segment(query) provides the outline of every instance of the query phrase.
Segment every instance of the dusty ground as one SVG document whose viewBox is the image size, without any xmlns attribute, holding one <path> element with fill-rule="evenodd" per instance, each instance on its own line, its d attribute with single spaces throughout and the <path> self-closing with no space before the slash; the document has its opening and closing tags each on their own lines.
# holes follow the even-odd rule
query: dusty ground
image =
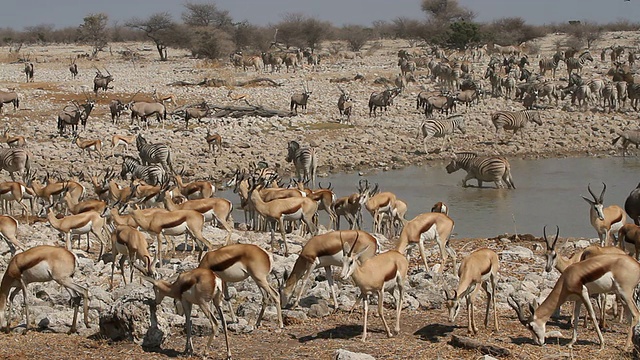
<svg viewBox="0 0 640 360">
<path fill-rule="evenodd" d="M 154 87 L 161 93 L 175 92 L 181 104 L 198 102 L 203 98 L 212 103 L 234 104 L 226 95 L 231 88 L 167 87 L 168 83 L 180 80 L 201 81 L 204 77 L 245 80 L 266 75 L 283 84 L 280 88 L 256 87 L 231 89 L 248 93 L 250 103 L 281 110 L 287 109 L 290 95 L 301 88 L 302 81 L 307 79 L 313 92 L 308 113 L 291 118 L 263 119 L 256 118 L 215 120 L 192 126 L 189 131 L 179 131 L 185 125 L 179 121 L 169 123 L 164 131 L 152 123 L 152 128 L 144 133 L 150 140 L 171 143 L 177 164 L 184 164 L 191 174 L 221 182 L 232 169 L 263 158 L 288 172 L 291 166 L 284 161 L 287 140 L 298 139 L 320 148 L 320 166 L 322 173 L 348 169 L 393 168 L 443 159 L 454 151 L 470 150 L 524 157 L 584 156 L 616 153 L 610 139 L 621 129 L 636 126 L 637 114 L 626 109 L 609 115 L 595 106 L 586 112 L 577 112 L 565 102 L 543 111 L 543 127 L 529 127 L 522 138 L 503 144 L 497 144 L 489 118 L 490 113 L 499 109 L 521 109 L 521 105 L 511 100 L 489 99 L 468 111 L 468 133 L 456 136 L 442 154 L 424 154 L 421 138 L 415 139 L 423 115 L 415 110 L 415 97 L 420 90 L 434 87 L 423 72 L 386 114 L 374 119 L 367 116 L 366 103 L 370 92 L 382 88 L 372 82 L 379 77 L 392 78 L 397 73 L 396 52 L 405 44 L 384 41 L 381 47 L 367 50 L 363 59 L 327 61 L 319 72 L 303 71 L 273 75 L 239 72 L 224 66 L 211 66 L 176 53 L 165 64 L 155 61 L 155 52 L 143 52 L 146 58 L 136 63 L 121 60 L 115 44 L 112 55 L 104 54 L 100 62 L 79 62 L 81 76 L 71 81 L 67 68 L 68 55 L 79 48 L 71 46 L 29 48 L 36 60 L 36 82 L 25 84 L 21 64 L 9 64 L 12 57 L 8 55 L 0 71 L 0 88 L 16 89 L 22 96 L 21 110 L 14 112 L 8 107 L 4 108 L 4 121 L 11 125 L 11 133 L 26 135 L 36 168 L 66 173 L 69 169 L 94 171 L 109 166 L 118 167 L 118 159 L 112 157 L 103 162 L 83 157 L 67 138 L 58 137 L 55 132 L 55 115 L 72 99 L 83 100 L 82 87 L 90 85 L 94 74 L 92 66 L 106 67 L 115 75 L 114 90 L 98 95 L 98 105 L 81 137 L 106 139 L 114 133 L 133 133 L 137 130 L 124 119 L 114 128 L 108 117 L 106 105 L 114 97 L 127 100 L 138 91 L 137 99 L 149 99 Z M 386 339 L 379 317 L 370 321 L 370 340 L 365 344 L 359 342 L 362 321 L 360 311 L 350 316 L 342 312 L 320 319 L 310 319 L 302 323 L 290 323 L 280 332 L 274 330 L 272 321 L 250 334 L 230 334 L 233 357 L 240 359 L 329 359 L 337 348 L 368 353 L 380 359 L 476 359 L 481 355 L 478 351 L 457 349 L 447 344 L 452 334 L 466 335 L 464 309 L 455 327 L 448 323 L 444 309 L 402 312 L 402 333 L 394 339 Z M 90 358 L 121 359 L 159 359 L 178 356 L 184 345 L 184 336 L 175 336 L 160 350 L 147 351 L 128 342 L 111 343 L 96 336 L 84 337 L 33 331 L 26 335 L 11 334 L 0 336 L 0 357 L 11 359 L 86 359 Z M 510 349 L 512 358 L 586 358 L 595 355 L 598 347 L 594 330 L 580 330 L 579 341 L 572 354 L 565 346 L 570 333 L 562 319 L 563 340 L 549 339 L 547 347 L 535 346 L 510 309 L 500 310 L 500 332 L 481 329 L 475 339 Z M 343 84 L 356 100 L 357 110 L 351 124 L 339 124 L 335 105 L 338 95 L 337 87 L 329 79 L 359 74 L 365 74 L 365 81 Z M 606 349 L 596 354 L 604 360 L 630 357 L 622 349 L 626 328 L 614 322 L 605 334 Z M 215 157 L 205 152 L 203 139 L 207 126 L 224 137 L 223 153 Z M 220 336 L 209 351 L 202 350 L 207 339 L 197 336 L 194 341 L 199 357 L 222 359 L 224 346 Z M 619 44 L 633 43 L 639 36 L 634 33 L 609 34 L 599 46 L 608 46 L 614 39 Z M 598 62 L 585 69 L 585 78 L 602 76 L 610 64 Z M 543 55 L 548 56 L 556 39 L 555 35 L 542 40 Z M 504 264 L 503 274 L 516 277 L 517 264 Z M 474 66 L 475 77 L 481 77 L 487 59 Z M 477 239 L 473 247 L 489 245 L 489 240 Z M 457 241 L 453 243 L 456 250 L 466 245 Z M 482 322 L 481 311 L 476 311 L 478 322 Z M 553 331 L 557 323 L 550 322 L 549 326 Z M 530 67 L 537 69 L 537 58 Z M 562 64 L 557 74 L 565 72 Z M 440 146 L 438 141 L 429 150 Z M 389 308 L 388 321 L 393 319 Z"/>
</svg>

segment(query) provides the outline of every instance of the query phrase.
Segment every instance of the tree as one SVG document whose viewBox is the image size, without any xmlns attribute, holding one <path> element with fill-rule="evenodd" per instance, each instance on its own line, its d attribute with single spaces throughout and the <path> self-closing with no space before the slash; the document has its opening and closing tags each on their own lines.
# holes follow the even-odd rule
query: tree
<svg viewBox="0 0 640 360">
<path fill-rule="evenodd" d="M 41 24 L 34 26 L 29 26 L 24 28 L 25 32 L 24 37 L 24 41 L 32 43 L 46 43 L 51 41 L 50 37 L 55 25 L 49 24 Z"/>
<path fill-rule="evenodd" d="M 463 21 L 459 21 L 450 24 L 450 31 L 447 43 L 449 47 L 460 49 L 465 49 L 468 44 L 476 42 L 480 39 L 478 27 L 475 23 Z"/>
<path fill-rule="evenodd" d="M 363 26 L 359 25 L 344 25 L 339 31 L 338 37 L 342 40 L 347 42 L 351 51 L 359 51 L 372 37 L 372 30 Z"/>
<path fill-rule="evenodd" d="M 221 58 L 233 52 L 234 48 L 234 44 L 230 38 L 228 33 L 222 30 L 211 27 L 198 27 L 193 34 L 191 45 L 190 48 L 193 56 L 199 58 L 216 59 Z"/>
<path fill-rule="evenodd" d="M 301 48 L 306 46 L 314 49 L 324 40 L 328 38 L 333 29 L 331 24 L 327 22 L 323 22 L 317 19 L 307 17 L 301 13 L 288 13 L 283 16 L 283 20 L 275 26 L 278 30 L 277 37 L 277 41 L 283 43 L 287 48 L 294 46 Z"/>
<path fill-rule="evenodd" d="M 188 2 L 184 5 L 187 11 L 182 13 L 182 19 L 186 25 L 194 27 L 213 27 L 219 29 L 229 28 L 232 24 L 232 19 L 230 16 L 228 11 L 219 10 L 215 3 L 201 4 Z"/>
<path fill-rule="evenodd" d="M 173 21 L 170 14 L 166 12 L 162 13 L 156 13 L 150 16 L 147 20 L 143 20 L 136 18 L 130 20 L 124 25 L 126 26 L 143 31 L 147 37 L 151 39 L 155 44 L 161 61 L 167 61 L 167 47 L 172 31 L 176 29 L 176 25 Z"/>
<path fill-rule="evenodd" d="M 92 53 L 92 57 L 96 57 L 98 52 L 102 50 L 108 43 L 108 33 L 107 31 L 108 15 L 104 13 L 100 13 L 96 14 L 90 14 L 84 17 L 83 22 L 78 28 L 79 40 L 92 46 L 93 50 Z"/>
<path fill-rule="evenodd" d="M 598 25 L 594 23 L 586 22 L 580 22 L 578 23 L 572 24 L 568 27 L 567 32 L 576 40 L 575 43 L 581 43 L 586 42 L 587 48 L 591 48 L 591 46 L 595 41 L 599 40 L 601 36 L 603 31 L 603 27 Z"/>
<path fill-rule="evenodd" d="M 435 21 L 448 23 L 458 21 L 471 21 L 476 15 L 470 10 L 464 7 L 461 7 L 456 0 L 423 0 L 421 6 L 422 10 L 427 13 L 430 19 Z"/>
</svg>

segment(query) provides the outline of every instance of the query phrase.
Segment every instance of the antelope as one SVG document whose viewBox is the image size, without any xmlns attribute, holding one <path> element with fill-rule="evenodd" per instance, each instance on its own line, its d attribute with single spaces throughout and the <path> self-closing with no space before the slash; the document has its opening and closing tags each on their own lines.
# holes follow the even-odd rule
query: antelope
<svg viewBox="0 0 640 360">
<path fill-rule="evenodd" d="M 71 74 L 73 79 L 75 79 L 78 74 L 78 68 L 76 62 L 76 58 L 75 60 L 72 56 L 70 59 L 71 62 L 69 66 L 69 70 Z"/>
<path fill-rule="evenodd" d="M 611 244 L 610 240 L 612 233 L 615 234 L 626 222 L 626 214 L 622 208 L 616 205 L 612 205 L 605 208 L 603 207 L 604 196 L 606 189 L 606 185 L 603 181 L 603 189 L 599 197 L 596 197 L 590 188 L 590 183 L 588 186 L 588 190 L 593 198 L 593 201 L 583 196 L 582 197 L 586 202 L 590 204 L 590 222 L 598 234 L 600 240 L 601 246 L 609 245 Z"/>
<path fill-rule="evenodd" d="M 353 108 L 353 101 L 348 92 L 344 91 L 339 85 L 338 88 L 341 92 L 341 94 L 338 100 L 337 106 L 341 116 L 340 121 L 342 121 L 343 116 L 345 116 L 347 121 L 349 121 Z"/>
<path fill-rule="evenodd" d="M 460 308 L 460 302 L 462 298 L 466 298 L 468 317 L 468 333 L 477 334 L 478 330 L 475 321 L 474 307 L 473 302 L 481 285 L 487 293 L 487 299 L 485 319 L 485 327 L 488 327 L 490 306 L 493 302 L 494 321 L 495 331 L 499 331 L 498 325 L 496 304 L 497 280 L 499 265 L 499 260 L 497 254 L 493 251 L 487 248 L 480 248 L 464 258 L 458 271 L 459 282 L 458 287 L 451 295 L 445 287 L 446 303 L 449 313 L 449 321 L 454 323 Z"/>
<path fill-rule="evenodd" d="M 147 116 L 156 115 L 157 121 L 162 124 L 162 128 L 164 129 L 164 121 L 167 117 L 167 113 L 165 105 L 161 103 L 132 102 L 128 104 L 128 107 L 131 111 L 131 125 L 136 118 L 138 121 L 138 126 L 140 125 L 139 120 L 142 119 L 148 129 Z"/>
<path fill-rule="evenodd" d="M 207 198 L 211 198 L 215 191 L 215 187 L 208 181 L 203 180 L 199 181 L 195 181 L 187 184 L 183 183 L 181 175 L 185 174 L 184 173 L 184 169 L 180 174 L 175 174 L 174 177 L 177 187 L 182 195 L 189 199 Z"/>
<path fill-rule="evenodd" d="M 306 114 L 307 108 L 307 102 L 309 98 L 312 93 L 307 87 L 306 83 L 303 83 L 303 92 L 294 94 L 291 96 L 290 109 L 292 113 L 295 109 L 295 114 L 297 114 L 297 109 L 300 105 L 302 109 Z"/>
<path fill-rule="evenodd" d="M 120 119 L 120 115 L 127 109 L 127 104 L 123 103 L 120 99 L 115 99 L 110 101 L 109 106 L 111 116 L 113 125 L 116 125 L 118 120 Z"/>
<path fill-rule="evenodd" d="M 230 217 L 233 210 L 233 205 L 229 200 L 221 198 L 209 198 L 188 200 L 180 204 L 176 204 L 171 197 L 165 193 L 164 200 L 165 208 L 170 211 L 179 210 L 195 210 L 202 214 L 205 218 L 205 222 L 213 221 L 214 220 L 224 228 L 227 232 L 227 236 L 224 243 L 228 246 L 231 242 L 231 238 L 232 230 L 228 223 Z"/>
<path fill-rule="evenodd" d="M 400 317 L 404 295 L 404 282 L 407 278 L 408 264 L 407 258 L 398 251 L 392 250 L 379 254 L 366 260 L 361 257 L 369 251 L 368 247 L 357 252 L 354 251 L 359 238 L 356 234 L 353 247 L 347 243 L 343 243 L 342 271 L 341 274 L 342 279 L 352 278 L 360 290 L 364 305 L 364 317 L 362 340 L 365 343 L 367 336 L 367 322 L 369 297 L 372 292 L 377 292 L 378 300 L 378 312 L 383 322 L 388 338 L 393 336 L 385 319 L 383 310 L 385 282 L 394 283 L 394 287 L 398 287 L 399 295 L 396 299 L 396 322 L 394 328 L 394 333 L 398 334 L 400 330 Z"/>
<path fill-rule="evenodd" d="M 69 210 L 73 215 L 89 211 L 95 211 L 102 214 L 107 206 L 106 202 L 96 199 L 90 199 L 80 202 L 76 201 L 71 195 L 70 193 L 65 193 L 63 198 L 66 203 Z"/>
<path fill-rule="evenodd" d="M 114 79 L 114 78 L 106 68 L 105 69 L 108 75 L 103 75 L 100 70 L 96 67 L 94 67 L 96 70 L 96 75 L 93 80 L 94 86 L 93 92 L 97 95 L 99 89 L 103 89 L 101 90 L 106 91 L 109 89 L 112 89 L 113 87 L 109 87 L 109 83 L 115 80 Z"/>
<path fill-rule="evenodd" d="M 74 309 L 73 321 L 69 333 L 77 332 L 76 323 L 80 301 L 80 294 L 84 299 L 83 307 L 85 327 L 89 328 L 88 313 L 89 298 L 87 289 L 74 282 L 72 277 L 76 269 L 77 261 L 74 254 L 63 248 L 45 245 L 31 248 L 12 257 L 4 274 L 0 286 L 0 327 L 9 330 L 11 318 L 6 319 L 5 311 L 7 304 L 7 298 L 9 298 L 9 314 L 11 314 L 11 305 L 16 294 L 22 289 L 26 316 L 26 331 L 30 326 L 27 296 L 27 285 L 34 282 L 46 282 L 53 281 L 66 288 L 71 296 L 71 303 Z"/>
<path fill-rule="evenodd" d="M 251 277 L 261 290 L 262 298 L 262 307 L 256 321 L 256 327 L 259 327 L 266 307 L 268 297 L 274 303 L 276 308 L 279 328 L 284 328 L 280 300 L 276 291 L 269 283 L 267 278 L 272 270 L 272 256 L 265 250 L 253 244 L 233 244 L 221 247 L 214 251 L 207 252 L 202 259 L 198 267 L 211 270 L 223 280 L 223 289 L 233 321 L 237 321 L 236 315 L 232 307 L 228 290 L 228 283 L 239 282 Z"/>
<path fill-rule="evenodd" d="M 130 213 L 140 228 L 156 236 L 157 242 L 157 257 L 159 264 L 162 264 L 162 245 L 161 236 L 172 236 L 184 234 L 190 234 L 201 246 L 200 253 L 201 255 L 205 246 L 210 249 L 214 247 L 211 242 L 203 237 L 202 232 L 205 219 L 204 215 L 194 210 L 156 211 L 146 213 L 141 210 L 134 210 Z M 171 244 L 174 252 L 173 242 L 167 238 L 167 242 Z"/>
<path fill-rule="evenodd" d="M 135 144 L 136 136 L 137 135 L 133 135 L 127 136 L 116 134 L 112 136 L 111 140 L 112 150 L 111 155 L 113 156 L 114 153 L 117 147 L 122 146 L 124 146 L 125 151 L 128 151 L 128 146 L 132 144 Z"/>
<path fill-rule="evenodd" d="M 44 185 L 38 180 L 34 177 L 27 179 L 27 186 L 31 188 L 37 197 L 45 201 L 45 203 L 51 205 L 59 203 L 62 197 L 62 193 L 68 189 L 68 182 L 60 182 L 52 183 Z"/>
<path fill-rule="evenodd" d="M 422 213 L 406 223 L 400 235 L 396 249 L 400 253 L 405 253 L 409 243 L 418 243 L 420 254 L 424 263 L 426 270 L 430 269 L 427 264 L 424 246 L 424 241 L 435 239 L 439 247 L 442 259 L 441 267 L 437 272 L 441 272 L 445 265 L 447 259 L 447 255 L 451 256 L 453 264 L 452 270 L 455 271 L 457 262 L 455 251 L 450 247 L 449 240 L 454 228 L 454 221 L 449 217 L 442 213 L 431 213 Z"/>
<path fill-rule="evenodd" d="M 365 261 L 374 256 L 378 250 L 376 239 L 366 232 L 359 230 L 349 230 L 341 231 L 337 230 L 312 237 L 304 246 L 289 275 L 285 270 L 283 282 L 280 286 L 280 302 L 283 307 L 287 306 L 295 296 L 292 307 L 297 307 L 311 275 L 315 269 L 323 267 L 325 271 L 325 277 L 328 281 L 335 309 L 339 308 L 335 291 L 331 266 L 342 266 L 342 244 L 344 243 L 354 248 L 356 252 L 364 251 L 360 260 Z M 302 281 L 295 295 L 296 286 L 301 279 Z M 356 238 L 360 240 L 356 243 Z"/>
<path fill-rule="evenodd" d="M 111 220 L 112 227 L 115 227 L 123 225 L 129 226 L 135 228 L 139 227 L 137 223 L 131 214 L 119 214 L 118 208 L 115 207 L 111 208 L 107 208 L 103 211 L 102 216 L 107 218 Z M 145 209 L 149 211 L 154 210 L 163 210 L 161 209 L 157 209 Z"/>
<path fill-rule="evenodd" d="M 65 246 L 67 250 L 71 251 L 71 234 L 77 234 L 82 235 L 87 233 L 87 253 L 90 247 L 89 234 L 90 233 L 97 237 L 100 242 L 100 250 L 98 259 L 101 259 L 106 242 L 102 232 L 105 231 L 108 235 L 105 219 L 97 211 L 89 211 L 81 213 L 75 215 L 71 215 L 58 219 L 50 206 L 42 209 L 39 216 L 43 217 L 45 213 L 48 220 L 52 227 L 59 231 L 65 238 Z"/>
<path fill-rule="evenodd" d="M 28 220 L 29 214 L 33 212 L 33 201 L 31 201 L 31 212 L 23 200 L 27 198 L 28 192 L 27 187 L 23 183 L 11 181 L 9 182 L 4 182 L 0 183 L 0 198 L 2 201 L 2 206 L 5 213 L 11 213 L 9 210 L 11 200 L 17 202 L 23 209 L 23 214 L 26 214 L 26 220 L 28 224 Z"/>
<path fill-rule="evenodd" d="M 98 177 L 98 173 L 91 174 L 90 179 L 92 184 L 94 188 L 95 193 L 99 200 L 103 201 L 108 202 L 110 198 L 110 195 L 108 181 L 111 180 L 115 173 L 113 173 L 111 169 L 107 169 L 107 170 L 103 178 L 99 180 Z"/>
<path fill-rule="evenodd" d="M 15 92 L 8 92 L 0 91 L 0 113 L 2 113 L 2 109 L 4 104 L 8 104 L 9 103 L 13 104 L 14 112 L 19 108 L 19 98 L 17 93 Z"/>
<path fill-rule="evenodd" d="M 112 265 L 112 269 L 110 281 L 110 290 L 113 289 L 113 284 L 114 270 L 118 254 L 122 254 L 119 264 L 124 284 L 126 285 L 126 278 L 124 270 L 124 263 L 128 259 L 130 267 L 130 283 L 133 283 L 133 275 L 135 262 L 136 258 L 145 264 L 144 273 L 151 277 L 154 268 L 148 248 L 147 240 L 143 234 L 135 228 L 127 225 L 118 225 L 111 234 L 112 250 L 113 258 Z"/>
<path fill-rule="evenodd" d="M 640 280 L 640 264 L 634 259 L 626 255 L 614 255 L 610 254 L 592 257 L 569 266 L 562 274 L 556 283 L 552 291 L 539 307 L 535 301 L 529 305 L 531 314 L 527 319 L 521 307 L 512 296 L 508 300 L 509 304 L 516 312 L 521 323 L 531 331 L 536 344 L 544 346 L 546 334 L 546 324 L 554 311 L 567 301 L 575 301 L 574 315 L 576 319 L 580 313 L 580 307 L 584 303 L 592 320 L 599 339 L 600 349 L 604 349 L 604 340 L 599 327 L 597 323 L 594 310 L 589 299 L 590 295 L 614 292 L 620 297 L 624 306 L 632 316 L 625 348 L 629 348 L 631 344 L 633 329 L 640 319 L 640 314 L 633 298 L 634 291 Z M 572 339 L 568 345 L 570 349 L 577 340 L 578 322 L 575 320 Z"/>
<path fill-rule="evenodd" d="M 152 94 L 153 100 L 164 105 L 167 103 L 171 103 L 174 106 L 178 106 L 177 102 L 177 98 L 175 94 L 172 93 L 163 95 L 158 94 L 156 89 L 154 89 Z"/>
<path fill-rule="evenodd" d="M 630 255 L 634 255 L 635 259 L 640 261 L 640 226 L 633 224 L 624 224 L 618 231 L 618 241 L 621 248 L 629 252 Z"/>
<path fill-rule="evenodd" d="M 95 105 L 95 101 L 87 98 L 87 102 L 80 104 L 74 101 L 69 105 L 65 106 L 62 111 L 58 113 L 57 124 L 57 128 L 61 136 L 65 130 L 66 125 L 70 125 L 73 132 L 77 132 L 78 125 L 79 121 L 83 126 L 84 129 L 86 129 L 87 120 Z"/>
<path fill-rule="evenodd" d="M 23 72 L 25 73 L 26 77 L 26 82 L 33 82 L 34 72 L 34 67 L 33 63 L 29 62 L 25 64 Z"/>
<path fill-rule="evenodd" d="M 127 199 L 130 198 L 133 187 L 126 187 L 122 188 L 120 185 L 119 186 L 113 178 L 108 181 L 109 203 L 126 203 Z"/>
<path fill-rule="evenodd" d="M 369 190 L 368 181 L 364 187 L 362 180 L 358 186 L 358 192 L 348 196 L 339 198 L 334 201 L 333 208 L 336 215 L 336 230 L 340 230 L 340 217 L 342 216 L 346 218 L 349 223 L 351 231 L 361 226 L 361 209 L 367 202 L 369 198 Z"/>
<path fill-rule="evenodd" d="M 132 188 L 128 198 L 124 201 L 127 203 L 134 202 L 142 207 L 149 208 L 155 207 L 161 203 L 162 203 L 164 196 L 164 192 L 169 188 L 168 183 L 154 185 L 150 185 L 139 179 L 134 179 L 131 184 Z"/>
<path fill-rule="evenodd" d="M 186 108 L 184 117 L 185 121 L 185 129 L 189 129 L 189 119 L 197 119 L 199 123 L 203 117 L 206 117 L 209 111 L 209 107 L 205 101 L 195 106 Z"/>
<path fill-rule="evenodd" d="M 21 136 L 11 136 L 8 134 L 9 130 L 9 126 L 7 125 L 4 130 L 3 134 L 0 138 L 0 141 L 7 143 L 11 148 L 20 147 L 24 147 L 26 143 L 25 137 Z"/>
<path fill-rule="evenodd" d="M 216 133 L 211 135 L 209 127 L 208 129 L 207 127 L 207 134 L 205 138 L 206 143 L 207 142 L 209 150 L 210 153 L 214 153 L 215 148 L 217 145 L 218 151 L 219 154 L 222 150 L 221 151 L 222 140 L 220 135 Z"/>
<path fill-rule="evenodd" d="M 159 305 L 166 296 L 175 299 L 176 308 L 178 313 L 184 313 L 185 319 L 186 344 L 184 354 L 189 355 L 193 354 L 193 346 L 191 338 L 192 328 L 193 327 L 191 318 L 192 306 L 197 304 L 210 322 L 212 328 L 212 332 L 207 343 L 207 347 L 211 346 L 213 339 L 217 334 L 218 330 L 218 325 L 210 310 L 211 302 L 214 305 L 222 322 L 227 351 L 227 360 L 231 360 L 231 355 L 227 333 L 227 328 L 226 321 L 221 309 L 223 281 L 215 275 L 213 271 L 206 269 L 197 268 L 192 270 L 181 273 L 172 284 L 164 280 L 156 280 L 145 276 L 144 279 L 152 283 L 156 297 L 155 304 Z M 182 307 L 177 307 L 179 303 Z"/>
<path fill-rule="evenodd" d="M 15 254 L 16 248 L 24 251 L 25 249 L 24 245 L 19 241 L 17 239 L 16 235 L 17 233 L 18 223 L 16 219 L 10 216 L 4 215 L 0 215 L 0 237 L 6 241 L 12 255 Z"/>
<path fill-rule="evenodd" d="M 380 233 L 382 229 L 382 221 L 384 217 L 384 214 L 388 214 L 390 219 L 392 218 L 391 214 L 395 208 L 395 204 L 397 199 L 395 194 L 388 192 L 383 192 L 377 193 L 378 186 L 376 185 L 370 193 L 369 200 L 365 203 L 365 207 L 371 215 L 373 219 L 372 228 L 372 232 Z"/>
<path fill-rule="evenodd" d="M 442 213 L 446 215 L 450 214 L 449 213 L 449 210 L 448 205 L 443 202 L 438 202 L 434 204 L 431 209 L 431 212 Z"/>
<path fill-rule="evenodd" d="M 248 100 L 249 96 L 246 94 L 245 93 L 233 94 L 233 89 L 230 89 L 228 93 L 227 92 L 227 97 L 234 101 L 244 100 L 248 105 Z"/>
<path fill-rule="evenodd" d="M 288 246 L 286 240 L 284 224 L 284 220 L 302 220 L 314 236 L 317 234 L 317 229 L 313 222 L 313 217 L 317 211 L 318 206 L 317 202 L 306 197 L 294 197 L 282 199 L 277 199 L 266 202 L 263 200 L 262 195 L 259 190 L 264 186 L 255 184 L 253 179 L 250 179 L 249 194 L 249 198 L 258 213 L 270 220 L 271 232 L 271 243 L 272 249 L 275 249 L 274 242 L 274 222 L 278 222 L 285 250 L 285 256 L 289 256 Z"/>
<path fill-rule="evenodd" d="M 331 182 L 327 188 L 322 188 L 321 183 L 319 183 L 320 189 L 312 190 L 307 188 L 302 190 L 306 193 L 306 196 L 318 203 L 318 211 L 323 210 L 329 215 L 329 223 L 327 227 L 329 229 L 331 229 L 333 224 L 337 224 L 337 216 L 333 207 L 335 199 L 335 194 L 331 188 Z"/>
<path fill-rule="evenodd" d="M 103 156 L 102 149 L 102 141 L 99 139 L 95 139 L 91 140 L 89 139 L 85 140 L 81 140 L 76 134 L 72 142 L 77 145 L 81 150 L 84 155 L 85 150 L 88 153 L 90 158 L 92 158 L 92 152 L 97 152 L 102 161 Z"/>
</svg>

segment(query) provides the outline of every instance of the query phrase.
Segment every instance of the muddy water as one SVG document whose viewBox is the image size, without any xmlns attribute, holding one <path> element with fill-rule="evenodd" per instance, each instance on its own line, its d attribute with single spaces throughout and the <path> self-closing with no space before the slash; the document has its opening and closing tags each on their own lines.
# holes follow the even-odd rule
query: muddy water
<svg viewBox="0 0 640 360">
<path fill-rule="evenodd" d="M 497 189 L 492 183 L 484 183 L 482 188 L 476 188 L 477 182 L 472 179 L 468 184 L 475 187 L 462 188 L 461 181 L 466 173 L 462 170 L 448 175 L 443 164 L 383 172 L 371 173 L 361 176 L 356 173 L 335 174 L 325 178 L 319 178 L 325 187 L 330 181 L 338 197 L 354 193 L 359 180 L 366 179 L 371 183 L 378 183 L 381 191 L 391 191 L 408 204 L 407 219 L 428 211 L 435 202 L 444 201 L 449 205 L 451 217 L 455 220 L 457 237 L 487 237 L 514 232 L 541 235 L 543 225 L 560 226 L 562 236 L 597 237 L 596 233 L 589 223 L 589 206 L 579 195 L 589 196 L 586 185 L 590 182 L 595 193 L 599 196 L 603 180 L 607 185 L 605 196 L 605 205 L 616 204 L 622 207 L 627 196 L 640 182 L 640 160 L 636 158 L 576 158 L 529 160 L 510 159 L 516 190 Z M 228 190 L 218 194 L 234 201 L 234 206 L 239 210 L 238 197 Z M 372 217 L 366 211 L 363 215 L 365 230 L 371 230 Z M 242 221 L 242 211 L 235 210 L 234 219 Z M 326 225 L 326 217 L 321 217 L 321 224 Z M 342 229 L 347 226 L 346 220 L 342 219 Z"/>
</svg>

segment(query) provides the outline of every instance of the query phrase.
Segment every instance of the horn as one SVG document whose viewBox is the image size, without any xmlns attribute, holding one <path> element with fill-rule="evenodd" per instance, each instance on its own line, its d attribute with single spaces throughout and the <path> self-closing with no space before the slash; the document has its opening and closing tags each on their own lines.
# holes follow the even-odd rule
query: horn
<svg viewBox="0 0 640 360">
<path fill-rule="evenodd" d="M 352 255 L 355 248 L 358 240 L 359 240 L 359 232 L 356 232 L 356 239 L 355 239 L 353 244 L 348 255 L 350 257 Z"/>
<path fill-rule="evenodd" d="M 588 190 L 591 195 L 596 202 L 598 201 L 598 197 L 596 197 L 592 190 L 590 188 L 590 182 L 588 185 Z M 603 192 L 604 194 L 604 189 Z"/>
<path fill-rule="evenodd" d="M 599 203 L 602 204 L 603 204 L 604 196 L 606 189 L 606 185 L 603 181 L 603 189 L 600 195 L 599 199 Z"/>
<path fill-rule="evenodd" d="M 511 294 L 507 299 L 508 304 L 516 311 L 519 320 L 522 324 L 526 326 L 527 324 L 527 320 L 524 316 L 521 306 L 518 303 L 513 296 L 513 294 Z"/>
<path fill-rule="evenodd" d="M 548 240 L 546 233 L 546 224 L 543 228 L 543 236 L 548 249 L 552 247 Z"/>
<path fill-rule="evenodd" d="M 555 238 L 553 242 L 554 248 L 555 246 L 555 245 L 557 242 L 559 234 L 559 227 L 557 224 L 556 227 L 557 229 Z"/>
</svg>

